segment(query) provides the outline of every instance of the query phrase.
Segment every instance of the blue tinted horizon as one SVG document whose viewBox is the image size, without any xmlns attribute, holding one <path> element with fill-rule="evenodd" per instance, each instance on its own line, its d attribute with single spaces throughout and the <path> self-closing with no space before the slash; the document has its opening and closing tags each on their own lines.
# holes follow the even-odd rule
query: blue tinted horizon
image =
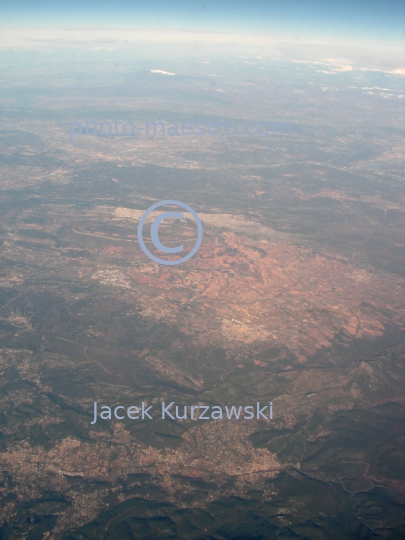
<svg viewBox="0 0 405 540">
<path fill-rule="evenodd" d="M 327 0 L 245 0 L 241 1 L 225 0 L 221 2 L 186 0 L 152 0 L 148 2 L 141 2 L 137 0 L 118 0 L 114 3 L 96 0 L 78 0 L 49 2 L 49 0 L 6 0 L 1 2 L 0 15 L 3 26 L 75 26 L 136 27 L 163 29 L 180 29 L 218 31 L 270 32 L 274 34 L 285 33 L 318 37 L 327 36 L 396 41 L 405 39 L 405 3 L 401 0 L 342 0 L 338 3 Z"/>
</svg>

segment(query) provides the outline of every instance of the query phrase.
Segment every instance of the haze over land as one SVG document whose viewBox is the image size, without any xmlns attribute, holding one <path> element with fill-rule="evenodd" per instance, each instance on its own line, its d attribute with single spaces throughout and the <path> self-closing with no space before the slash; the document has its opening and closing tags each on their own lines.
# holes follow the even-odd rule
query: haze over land
<svg viewBox="0 0 405 540">
<path fill-rule="evenodd" d="M 0 224 L 0 366 L 1 402 L 0 425 L 0 537 L 70 539 L 99 538 L 336 538 L 400 538 L 404 533 L 405 307 L 404 64 L 384 33 L 386 49 L 370 41 L 343 43 L 336 37 L 327 41 L 319 34 L 300 45 L 298 37 L 247 33 L 162 30 L 158 24 L 154 36 L 147 30 L 35 28 L 5 29 L 2 50 Z M 136 227 L 146 208 L 162 200 L 179 200 L 191 206 L 201 218 L 205 237 L 195 256 L 179 266 L 156 265 L 140 248 Z M 158 412 L 162 401 L 183 406 L 244 406 L 273 403 L 273 420 L 100 420 L 92 426 L 94 401 L 110 407 L 152 405 Z M 71 135 L 71 122 L 85 123 L 88 118 L 95 122 L 174 123 L 236 123 L 242 135 L 170 136 L 166 134 L 123 136 Z M 197 228 L 189 214 L 184 221 L 164 220 L 159 237 L 165 245 L 193 247 Z M 293 133 L 243 136 L 243 125 L 289 121 Z M 145 224 L 145 243 L 156 254 L 148 237 L 154 213 Z"/>
</svg>

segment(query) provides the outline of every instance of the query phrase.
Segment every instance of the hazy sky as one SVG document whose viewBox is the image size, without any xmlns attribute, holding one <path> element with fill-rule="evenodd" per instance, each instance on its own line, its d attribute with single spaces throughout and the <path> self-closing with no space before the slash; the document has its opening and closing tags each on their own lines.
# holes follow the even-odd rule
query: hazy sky
<svg viewBox="0 0 405 540">
<path fill-rule="evenodd" d="M 118 26 L 146 28 L 187 29 L 193 30 L 262 31 L 271 33 L 296 34 L 298 38 L 319 37 L 371 39 L 395 41 L 405 39 L 405 0 L 246 0 L 241 1 L 233 0 L 150 0 L 146 1 L 130 0 L 105 1 L 100 0 L 3 0 L 0 3 L 0 18 L 3 26 Z"/>
</svg>

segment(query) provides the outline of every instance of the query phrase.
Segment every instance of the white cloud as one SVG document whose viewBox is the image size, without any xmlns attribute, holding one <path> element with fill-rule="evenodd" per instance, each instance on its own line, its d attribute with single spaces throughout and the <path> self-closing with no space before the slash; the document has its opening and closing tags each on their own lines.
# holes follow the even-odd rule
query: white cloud
<svg viewBox="0 0 405 540">
<path fill-rule="evenodd" d="M 150 70 L 150 73 L 158 74 L 162 74 L 171 76 L 175 76 L 177 74 L 170 72 L 168 72 L 160 70 Z"/>
</svg>

